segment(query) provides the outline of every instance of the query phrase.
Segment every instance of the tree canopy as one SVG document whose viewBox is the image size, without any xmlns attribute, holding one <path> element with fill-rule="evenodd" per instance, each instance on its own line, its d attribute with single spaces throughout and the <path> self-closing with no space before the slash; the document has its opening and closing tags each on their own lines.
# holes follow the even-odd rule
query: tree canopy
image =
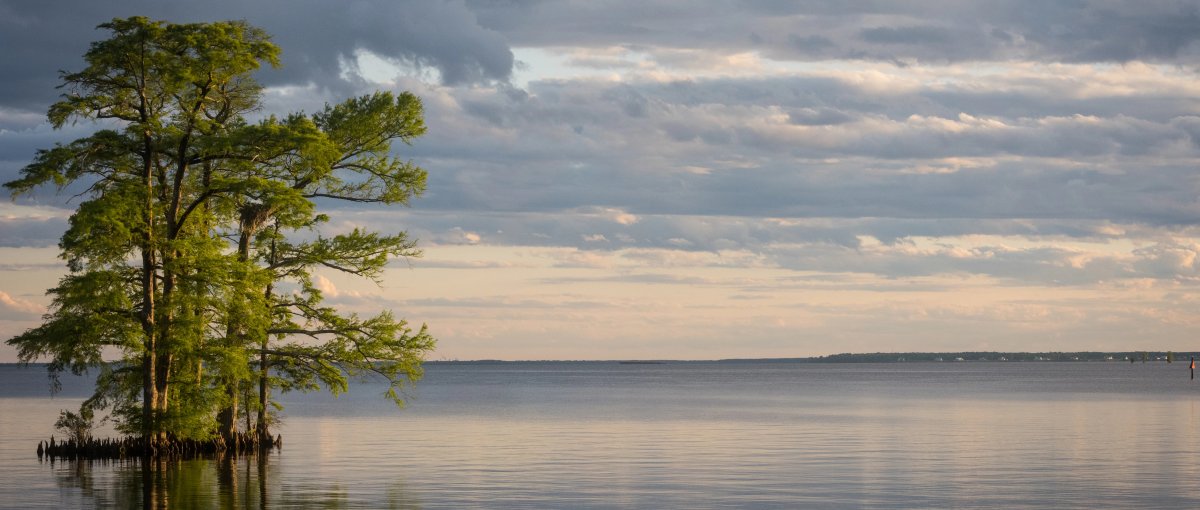
<svg viewBox="0 0 1200 510">
<path fill-rule="evenodd" d="M 152 441 L 233 435 L 240 415 L 255 432 L 269 438 L 271 389 L 346 391 L 349 376 L 374 373 L 390 382 L 386 397 L 402 405 L 400 389 L 421 377 L 421 363 L 435 343 L 424 325 L 416 330 L 387 310 L 366 318 L 327 306 L 314 280 L 319 271 L 339 272 L 378 282 L 389 259 L 421 255 L 405 231 L 385 234 L 358 229 L 329 236 L 321 227 L 330 218 L 320 212 L 316 200 L 405 205 L 424 191 L 426 171 L 392 154 L 393 142 L 408 144 L 425 132 L 421 101 L 410 93 L 379 92 L 327 106 L 315 114 L 290 113 L 251 121 L 247 116 L 262 109 L 262 90 L 251 74 L 262 66 L 278 66 L 279 50 L 262 30 L 241 22 L 176 24 L 134 16 L 99 25 L 112 35 L 88 49 L 83 71 L 62 73 L 63 97 L 48 109 L 52 126 L 95 120 L 105 127 L 86 137 L 39 151 L 17 179 L 4 184 L 16 197 L 42 186 L 84 186 L 81 200 L 59 245 L 70 272 L 48 293 L 54 299 L 43 324 L 9 340 L 23 361 L 47 360 L 51 375 L 99 369 L 95 395 L 85 403 L 86 412 L 110 407 L 120 430 Z M 105 360 L 105 354 L 116 352 L 120 360 Z"/>
</svg>

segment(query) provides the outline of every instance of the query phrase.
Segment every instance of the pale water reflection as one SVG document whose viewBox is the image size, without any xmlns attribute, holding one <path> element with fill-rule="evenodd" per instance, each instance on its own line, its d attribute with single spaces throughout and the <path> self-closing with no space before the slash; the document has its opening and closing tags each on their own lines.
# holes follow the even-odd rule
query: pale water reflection
<svg viewBox="0 0 1200 510">
<path fill-rule="evenodd" d="M 408 410 L 392 411 L 369 391 L 336 400 L 315 395 L 290 398 L 282 451 L 263 457 L 173 462 L 146 468 L 141 463 L 39 463 L 31 450 L 60 409 L 78 401 L 14 397 L 0 398 L 0 458 L 6 480 L 0 487 L 0 506 L 14 507 L 291 508 L 1200 508 L 1200 389 L 1179 365 L 1079 363 L 856 365 L 758 365 L 700 364 L 645 366 L 567 364 L 433 365 Z"/>
</svg>

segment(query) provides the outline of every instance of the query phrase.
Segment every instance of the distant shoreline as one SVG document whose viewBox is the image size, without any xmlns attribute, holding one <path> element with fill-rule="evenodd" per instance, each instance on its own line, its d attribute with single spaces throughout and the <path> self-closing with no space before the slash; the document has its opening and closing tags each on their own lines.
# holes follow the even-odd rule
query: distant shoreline
<svg viewBox="0 0 1200 510">
<path fill-rule="evenodd" d="M 718 363 L 756 363 L 760 364 L 797 363 L 910 363 L 999 362 L 1125 362 L 1166 362 L 1169 355 L 1175 363 L 1187 363 L 1191 357 L 1200 358 L 1200 352 L 1146 351 L 1122 351 L 1108 352 L 1092 351 L 1070 352 L 1024 352 L 965 351 L 961 352 L 901 352 L 845 353 L 806 357 L 755 358 L 736 358 L 697 360 L 673 359 L 543 360 L 508 360 L 490 359 L 468 360 L 427 360 L 424 365 L 480 365 L 517 363 L 536 364 L 590 363 L 601 364 L 643 365 Z M 0 366 L 17 366 L 23 364 L 15 362 L 1 362 Z M 30 363 L 30 368 L 45 367 L 45 363 Z"/>
<path fill-rule="evenodd" d="M 425 363 L 430 365 L 449 364 L 561 363 L 615 363 L 627 365 L 647 365 L 701 363 L 855 363 L 952 362 L 1126 362 L 1157 362 L 1166 362 L 1170 355 L 1175 363 L 1187 363 L 1190 357 L 1200 357 L 1200 352 L 1146 351 L 1125 351 L 1107 352 L 1093 351 L 1071 352 L 1023 352 L 965 351 L 961 352 L 910 352 L 844 353 L 822 356 L 774 358 L 737 358 L 701 360 L 643 359 L 577 360 L 504 360 L 492 359 L 470 360 L 430 360 Z"/>
</svg>

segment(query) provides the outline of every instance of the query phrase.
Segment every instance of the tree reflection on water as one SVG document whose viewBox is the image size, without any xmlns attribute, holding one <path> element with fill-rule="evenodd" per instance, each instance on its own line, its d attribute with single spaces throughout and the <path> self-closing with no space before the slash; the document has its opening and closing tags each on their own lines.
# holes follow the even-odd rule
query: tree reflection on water
<svg viewBox="0 0 1200 510">
<path fill-rule="evenodd" d="M 186 508 L 214 508 L 244 510 L 279 508 L 326 508 L 330 509 L 360 507 L 420 508 L 418 504 L 406 498 L 400 487 L 389 488 L 386 502 L 355 501 L 345 488 L 336 483 L 307 482 L 292 478 L 282 485 L 277 467 L 271 463 L 275 454 L 240 456 L 227 456 L 205 459 L 173 460 L 151 460 L 133 459 L 117 461 L 96 460 L 58 461 L 53 469 L 58 487 L 73 492 L 79 492 L 83 505 L 98 508 L 138 508 L 158 510 Z"/>
</svg>

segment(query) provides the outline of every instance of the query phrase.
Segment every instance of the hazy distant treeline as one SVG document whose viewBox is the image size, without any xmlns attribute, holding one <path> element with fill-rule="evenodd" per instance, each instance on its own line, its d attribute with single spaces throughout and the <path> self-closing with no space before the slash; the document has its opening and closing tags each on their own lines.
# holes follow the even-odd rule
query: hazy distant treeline
<svg viewBox="0 0 1200 510">
<path fill-rule="evenodd" d="M 1169 358 L 1176 363 L 1186 363 L 1193 357 L 1200 358 L 1200 352 L 1147 351 L 1093 352 L 1019 352 L 971 351 L 967 352 L 911 352 L 845 353 L 813 357 L 771 358 L 738 358 L 715 360 L 722 363 L 883 363 L 906 362 L 963 362 L 972 361 L 1011 362 L 1024 361 L 1029 362 L 1046 361 L 1067 362 L 1071 361 L 1146 362 L 1167 362 Z M 527 360 L 513 361 L 489 359 L 485 360 L 443 360 L 426 362 L 432 364 L 481 365 L 515 363 L 550 364 L 573 363 L 608 363 L 651 364 L 709 363 L 713 361 L 695 360 L 688 361 L 680 360 Z"/>
<path fill-rule="evenodd" d="M 811 362 L 846 363 L 861 362 L 921 362 L 990 361 L 1054 361 L 1058 362 L 1077 361 L 1118 361 L 1129 362 L 1131 359 L 1136 362 L 1166 362 L 1170 357 L 1173 362 L 1188 362 L 1190 358 L 1200 356 L 1198 352 L 1148 351 L 1125 351 L 1123 352 L 1043 352 L 1037 353 L 1021 352 L 926 352 L 892 353 L 845 353 L 819 357 L 807 358 Z"/>
</svg>

